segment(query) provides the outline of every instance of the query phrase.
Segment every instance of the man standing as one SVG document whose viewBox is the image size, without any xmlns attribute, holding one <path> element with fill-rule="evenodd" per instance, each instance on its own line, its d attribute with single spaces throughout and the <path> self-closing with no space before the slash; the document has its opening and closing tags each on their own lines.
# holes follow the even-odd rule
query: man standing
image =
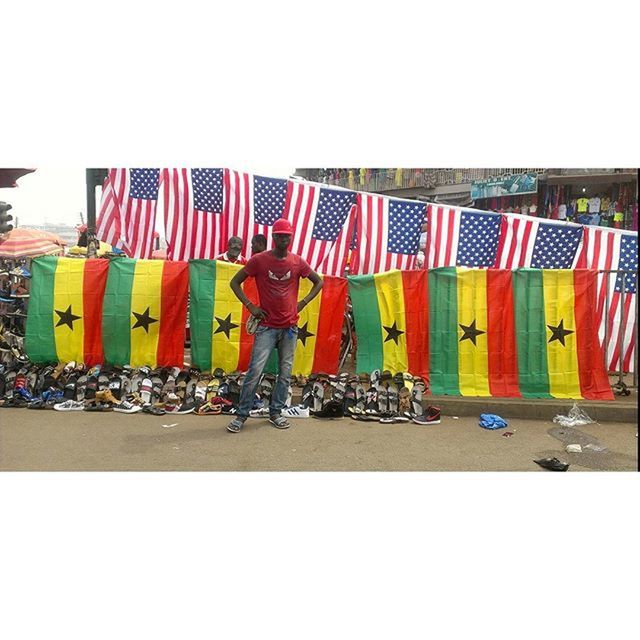
<svg viewBox="0 0 640 640">
<path fill-rule="evenodd" d="M 243 246 L 243 240 L 235 235 L 234 237 L 229 238 L 226 252 L 219 255 L 215 258 L 216 260 L 243 265 L 247 263 L 246 259 L 241 254 Z"/>
<path fill-rule="evenodd" d="M 251 241 L 251 247 L 252 255 L 255 255 L 261 253 L 267 249 L 267 238 L 262 234 L 256 234 Z"/>
<path fill-rule="evenodd" d="M 273 349 L 278 350 L 279 373 L 270 405 L 270 424 L 283 430 L 291 425 L 281 413 L 286 401 L 298 332 L 297 324 L 298 314 L 322 289 L 323 281 L 300 256 L 287 252 L 292 239 L 292 228 L 289 220 L 279 219 L 274 223 L 273 230 L 274 249 L 262 252 L 252 257 L 249 261 L 233 278 L 230 283 L 231 289 L 252 315 L 261 321 L 256 331 L 249 368 L 242 387 L 237 415 L 226 428 L 231 432 L 239 432 L 249 415 L 258 381 Z M 241 284 L 249 276 L 255 277 L 261 307 L 252 304 L 242 290 Z M 298 303 L 299 278 L 309 278 L 313 284 L 311 291 Z"/>
</svg>

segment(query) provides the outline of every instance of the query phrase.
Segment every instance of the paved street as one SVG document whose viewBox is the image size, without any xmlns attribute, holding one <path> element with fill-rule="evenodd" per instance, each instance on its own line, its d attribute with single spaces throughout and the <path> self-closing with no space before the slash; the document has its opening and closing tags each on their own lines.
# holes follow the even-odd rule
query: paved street
<svg viewBox="0 0 640 640">
<path fill-rule="evenodd" d="M 99 414 L 0 409 L 0 471 L 230 471 L 543 471 L 531 460 L 535 458 L 555 456 L 572 464 L 568 472 L 598 470 L 637 471 L 637 425 L 627 423 L 594 424 L 579 428 L 583 440 L 598 441 L 607 451 L 566 454 L 563 442 L 547 432 L 556 426 L 550 421 L 511 419 L 507 430 L 516 431 L 510 438 L 502 435 L 505 430 L 487 431 L 478 426 L 476 417 L 445 417 L 440 425 L 422 426 L 411 424 L 382 425 L 378 423 L 362 423 L 347 419 L 333 421 L 311 419 L 297 420 L 289 430 L 278 431 L 263 420 L 251 419 L 239 435 L 226 432 L 227 417 L 122 415 L 111 413 Z"/>
</svg>

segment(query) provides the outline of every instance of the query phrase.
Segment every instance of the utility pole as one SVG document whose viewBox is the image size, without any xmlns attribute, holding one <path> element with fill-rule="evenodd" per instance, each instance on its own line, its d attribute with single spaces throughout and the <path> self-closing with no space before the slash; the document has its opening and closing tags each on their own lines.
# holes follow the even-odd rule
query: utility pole
<svg viewBox="0 0 640 640">
<path fill-rule="evenodd" d="M 87 257 L 92 258 L 97 255 L 98 241 L 95 236 L 96 224 L 96 209 L 95 186 L 102 185 L 108 173 L 108 169 L 96 168 L 87 168 L 86 173 L 87 214 Z"/>
</svg>

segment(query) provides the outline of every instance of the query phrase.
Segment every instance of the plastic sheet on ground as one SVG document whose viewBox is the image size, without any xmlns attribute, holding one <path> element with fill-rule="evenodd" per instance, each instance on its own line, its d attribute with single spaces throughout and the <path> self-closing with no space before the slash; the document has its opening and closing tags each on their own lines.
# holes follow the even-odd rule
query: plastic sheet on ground
<svg viewBox="0 0 640 640">
<path fill-rule="evenodd" d="M 553 422 L 559 424 L 564 427 L 571 427 L 580 426 L 588 424 L 592 424 L 596 422 L 574 402 L 573 406 L 567 415 L 558 414 L 553 418 Z"/>
</svg>

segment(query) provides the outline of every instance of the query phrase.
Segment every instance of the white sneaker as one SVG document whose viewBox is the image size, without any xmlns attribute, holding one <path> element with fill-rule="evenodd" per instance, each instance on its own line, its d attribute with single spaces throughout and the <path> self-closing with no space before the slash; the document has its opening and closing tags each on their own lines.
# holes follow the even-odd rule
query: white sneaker
<svg viewBox="0 0 640 640">
<path fill-rule="evenodd" d="M 142 410 L 142 406 L 135 405 L 125 400 L 122 401 L 122 402 L 114 406 L 113 410 L 116 412 L 129 413 L 133 413 L 138 412 Z"/>
<path fill-rule="evenodd" d="M 79 411 L 84 410 L 84 402 L 79 402 L 72 400 L 68 400 L 62 403 L 55 404 L 53 408 L 58 411 Z"/>
<path fill-rule="evenodd" d="M 282 410 L 281 415 L 287 418 L 310 418 L 309 408 L 302 405 L 295 405 L 297 406 L 288 407 Z"/>
<path fill-rule="evenodd" d="M 250 417 L 255 418 L 268 418 L 270 414 L 269 415 L 269 411 L 268 407 L 264 407 L 262 408 L 250 410 L 249 415 Z"/>
</svg>

